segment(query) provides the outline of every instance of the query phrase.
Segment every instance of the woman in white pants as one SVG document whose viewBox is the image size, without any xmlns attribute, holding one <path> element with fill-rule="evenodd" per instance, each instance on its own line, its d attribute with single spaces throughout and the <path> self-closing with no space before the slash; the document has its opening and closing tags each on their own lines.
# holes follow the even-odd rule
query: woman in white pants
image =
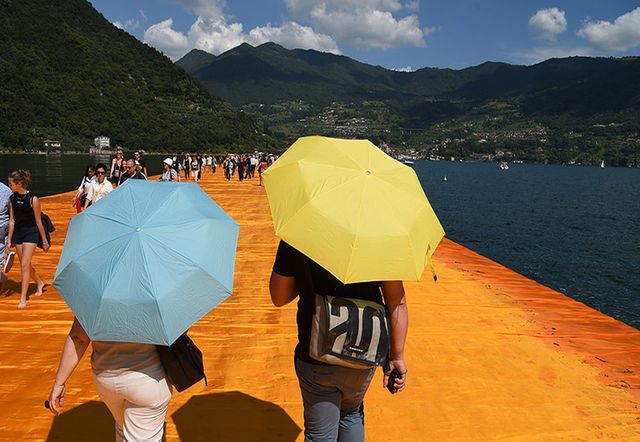
<svg viewBox="0 0 640 442">
<path fill-rule="evenodd" d="M 94 341 L 91 361 L 94 383 L 97 393 L 110 410 L 115 420 L 116 441 L 162 441 L 165 418 L 172 391 L 154 345 L 127 343 Z M 57 416 L 60 412 L 64 401 L 66 382 L 79 362 L 91 341 L 79 321 L 75 317 L 73 324 L 65 341 L 57 373 L 48 400 L 50 410 Z"/>
</svg>

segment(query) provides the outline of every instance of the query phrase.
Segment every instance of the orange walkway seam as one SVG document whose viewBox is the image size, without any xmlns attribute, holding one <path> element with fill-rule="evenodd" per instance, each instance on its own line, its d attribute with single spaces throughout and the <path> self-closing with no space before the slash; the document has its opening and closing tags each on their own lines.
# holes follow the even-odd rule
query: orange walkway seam
<svg viewBox="0 0 640 442">
<path fill-rule="evenodd" d="M 379 371 L 365 401 L 367 441 L 547 441 L 640 440 L 640 332 L 522 276 L 451 241 L 445 240 L 434 257 L 440 280 L 434 284 L 427 270 L 421 282 L 406 284 L 410 315 L 410 326 L 406 354 L 409 370 L 407 391 L 392 397 L 382 386 Z M 302 406 L 291 359 L 296 341 L 295 304 L 279 310 L 270 304 L 268 280 L 278 240 L 274 235 L 264 189 L 255 180 L 226 182 L 220 173 L 200 181 L 203 189 L 241 225 L 233 296 L 196 324 L 190 334 L 203 351 L 209 385 L 200 384 L 173 397 L 167 420 L 167 441 L 302 441 Z M 88 354 L 68 383 L 65 413 L 56 419 L 42 406 L 53 380 L 62 344 L 71 322 L 72 313 L 50 285 L 41 298 L 31 296 L 26 311 L 17 310 L 20 272 L 16 264 L 0 297 L 0 441 L 113 441 L 113 430 L 110 416 L 93 391 Z M 53 234 L 53 246 L 49 254 L 37 253 L 33 263 L 48 283 L 52 281 L 72 210 L 70 192 L 42 199 L 44 208 L 59 229 Z"/>
</svg>

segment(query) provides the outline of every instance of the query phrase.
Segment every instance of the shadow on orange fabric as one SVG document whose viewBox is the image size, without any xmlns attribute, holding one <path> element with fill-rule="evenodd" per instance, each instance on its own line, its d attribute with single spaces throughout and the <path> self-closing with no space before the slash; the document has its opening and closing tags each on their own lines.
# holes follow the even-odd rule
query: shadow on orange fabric
<svg viewBox="0 0 640 442">
<path fill-rule="evenodd" d="M 238 391 L 227 392 L 193 396 L 171 416 L 174 422 L 181 441 L 186 442 L 193 442 L 217 440 L 232 440 L 240 442 L 249 441 L 276 442 L 294 442 L 302 430 L 285 411 L 279 406 Z"/>
</svg>

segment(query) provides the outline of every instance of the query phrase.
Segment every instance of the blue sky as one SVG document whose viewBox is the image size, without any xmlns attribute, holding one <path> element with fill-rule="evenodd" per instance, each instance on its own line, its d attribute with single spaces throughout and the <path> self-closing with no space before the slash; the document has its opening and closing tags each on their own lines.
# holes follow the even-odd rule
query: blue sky
<svg viewBox="0 0 640 442">
<path fill-rule="evenodd" d="M 640 0 L 571 0 L 543 1 L 521 0 L 192 0 L 90 0 L 94 7 L 113 23 L 176 60 L 193 48 L 199 48 L 217 55 L 245 41 L 255 46 L 271 40 L 288 48 L 314 49 L 342 54 L 363 62 L 393 69 L 415 70 L 424 67 L 446 67 L 458 69 L 476 65 L 488 60 L 522 64 L 533 64 L 549 58 L 576 55 L 601 56 L 640 55 Z"/>
</svg>

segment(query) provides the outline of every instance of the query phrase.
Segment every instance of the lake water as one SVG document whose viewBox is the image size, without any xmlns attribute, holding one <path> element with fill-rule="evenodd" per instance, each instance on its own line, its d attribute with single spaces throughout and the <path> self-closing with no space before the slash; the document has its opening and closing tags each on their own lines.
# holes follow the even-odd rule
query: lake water
<svg viewBox="0 0 640 442">
<path fill-rule="evenodd" d="M 447 237 L 520 273 L 640 329 L 640 188 L 640 169 L 513 164 L 504 172 L 495 163 L 472 163 L 416 161 L 414 167 L 436 212 L 445 228 Z M 87 155 L 0 155 L 0 177 L 5 183 L 7 174 L 18 167 L 31 169 L 35 178 L 31 189 L 41 196 L 72 190 L 79 185 L 86 165 L 102 161 L 109 165 L 109 158 L 98 158 Z M 145 156 L 150 174 L 160 174 L 163 156 Z"/>
<path fill-rule="evenodd" d="M 469 163 L 417 161 L 414 166 L 428 196 L 446 231 L 447 237 L 520 273 L 639 329 L 640 327 L 640 169 L 513 164 L 504 172 L 494 163 Z"/>
<path fill-rule="evenodd" d="M 104 163 L 110 171 L 111 161 L 111 156 L 77 155 L 41 155 L 5 154 L 0 156 L 0 178 L 6 185 L 8 173 L 19 168 L 31 170 L 33 182 L 29 189 L 40 196 L 44 196 L 69 191 L 77 188 L 80 184 L 86 168 L 90 164 L 94 165 L 100 162 Z M 162 173 L 162 162 L 166 155 L 148 155 L 143 157 L 146 163 L 149 174 L 154 175 Z"/>
</svg>

